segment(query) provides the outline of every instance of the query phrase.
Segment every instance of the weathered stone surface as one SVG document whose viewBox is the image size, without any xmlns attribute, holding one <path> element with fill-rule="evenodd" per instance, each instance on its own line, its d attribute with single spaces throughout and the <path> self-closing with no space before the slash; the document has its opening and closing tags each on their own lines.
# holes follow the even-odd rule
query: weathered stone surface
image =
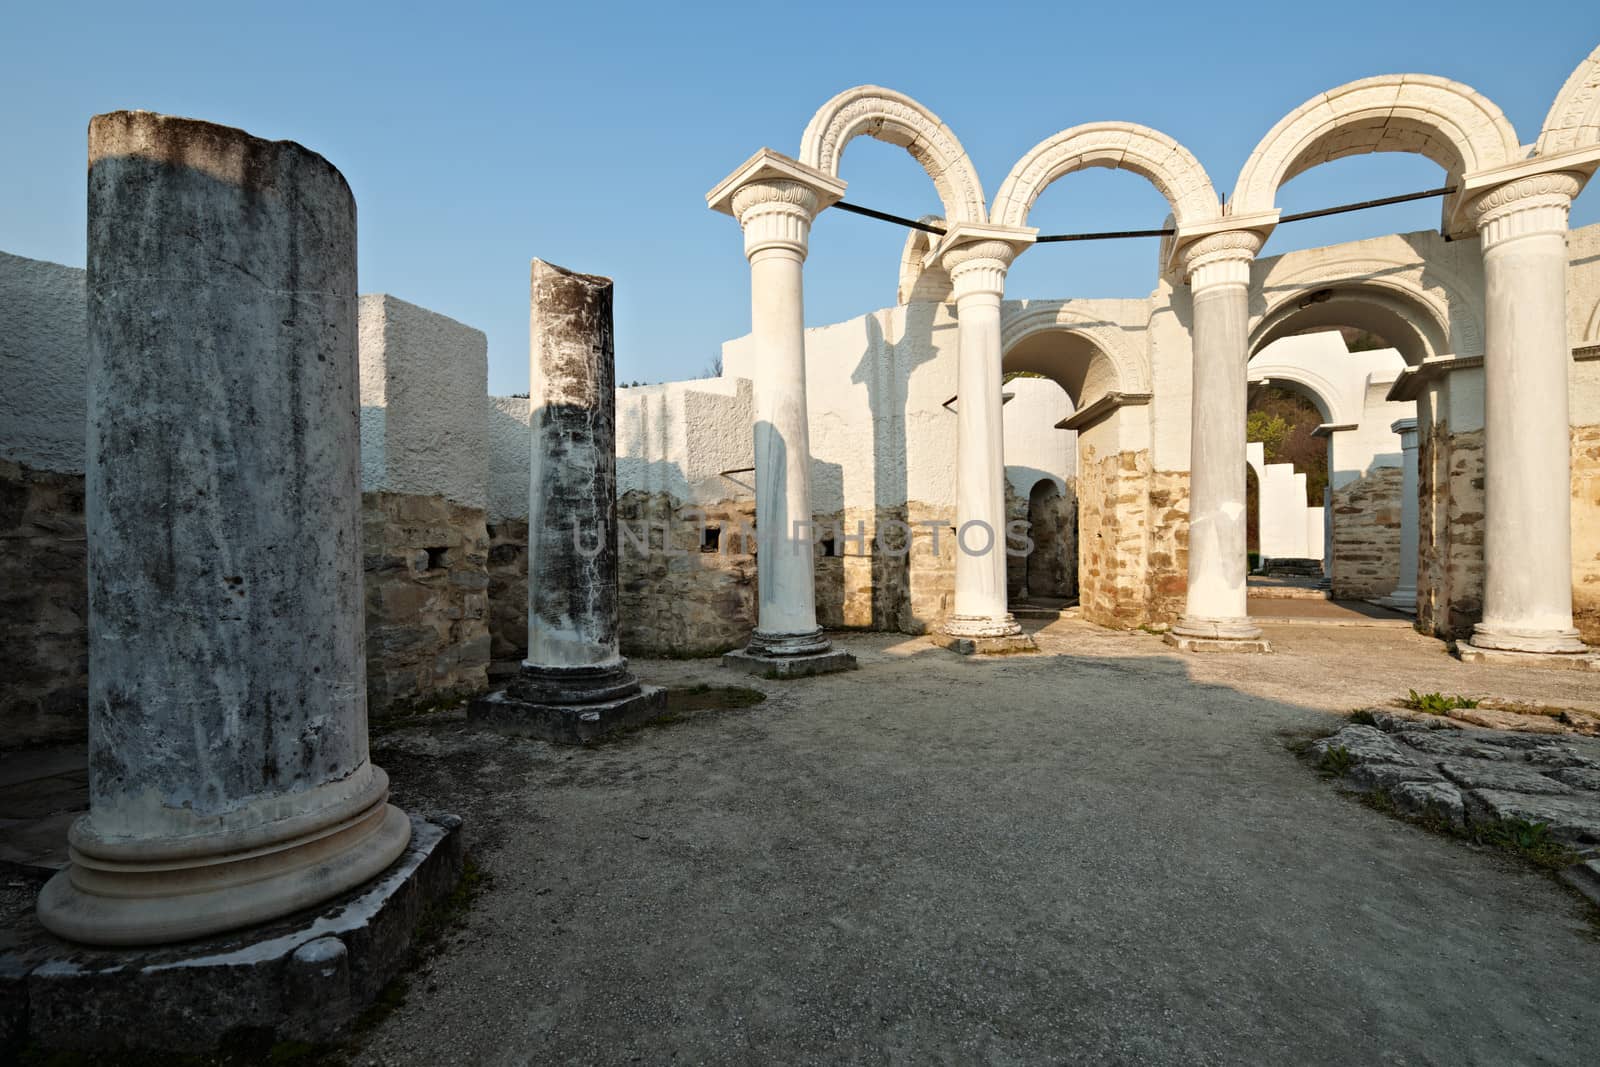
<svg viewBox="0 0 1600 1067">
<path fill-rule="evenodd" d="M 1523 733 L 1558 734 L 1565 732 L 1562 724 L 1551 716 L 1526 715 L 1490 708 L 1478 707 L 1474 708 L 1454 708 L 1447 713 L 1450 718 L 1485 728 Z"/>
<path fill-rule="evenodd" d="M 461 819 L 447 815 L 428 819 L 412 815 L 410 844 L 394 864 L 363 886 L 325 904 L 246 931 L 158 949 L 98 950 L 67 944 L 30 925 L 0 955 L 0 984 L 10 975 L 25 1018 L 26 1038 L 50 1049 L 85 1050 L 149 1049 L 167 1052 L 205 1051 L 226 1035 L 244 1028 L 260 1030 L 269 1044 L 274 1040 L 324 1040 L 343 1030 L 403 968 L 419 916 L 454 890 L 464 863 Z"/>
<path fill-rule="evenodd" d="M 1466 639 L 1482 616 L 1484 497 L 1483 431 L 1479 429 L 1454 431 L 1444 419 L 1435 419 L 1430 433 L 1419 441 L 1419 523 L 1421 540 L 1418 577 L 1417 622 L 1419 630 L 1441 637 Z"/>
<path fill-rule="evenodd" d="M 621 650 L 628 655 L 685 657 L 715 655 L 743 645 L 754 628 L 757 611 L 753 499 L 730 499 L 702 507 L 684 504 L 668 494 L 632 490 L 619 499 L 616 512 L 622 533 L 619 539 L 619 637 Z"/>
<path fill-rule="evenodd" d="M 1468 816 L 1474 822 L 1496 819 L 1513 819 L 1546 824 L 1555 838 L 1574 847 L 1588 847 L 1600 844 L 1600 802 L 1590 793 L 1570 793 L 1566 795 L 1532 794 L 1490 789 L 1475 789 L 1466 792 Z"/>
<path fill-rule="evenodd" d="M 1571 472 L 1573 563 L 1573 621 L 1585 644 L 1600 646 L 1600 425 L 1573 426 L 1571 433 Z M 1600 733 L 1600 718 L 1593 724 Z"/>
<path fill-rule="evenodd" d="M 1575 766 L 1558 768 L 1548 771 L 1548 776 L 1568 786 L 1581 790 L 1600 791 L 1600 768 Z"/>
<path fill-rule="evenodd" d="M 1412 732 L 1435 732 L 1459 729 L 1459 725 L 1444 717 L 1425 713 L 1401 710 L 1373 708 L 1367 710 L 1372 716 L 1377 727 L 1389 733 Z"/>
<path fill-rule="evenodd" d="M 1038 651 L 1033 637 L 1023 634 L 988 637 L 979 636 L 973 637 L 934 632 L 927 636 L 931 643 L 962 655 L 1003 655 Z"/>
<path fill-rule="evenodd" d="M 473 695 L 487 687 L 491 647 L 489 627 L 491 584 L 488 569 L 490 546 L 483 510 L 460 505 L 443 498 L 370 491 L 361 495 L 365 582 L 368 704 L 377 718 L 412 706 Z"/>
<path fill-rule="evenodd" d="M 1406 729 L 1394 732 L 1394 736 L 1402 743 L 1423 753 L 1435 756 L 1491 760 L 1517 759 L 1521 756 L 1516 750 L 1491 743 L 1478 734 L 1463 731 Z"/>
<path fill-rule="evenodd" d="M 1428 781 L 1415 780 L 1398 782 L 1389 788 L 1389 795 L 1396 808 L 1405 814 L 1420 818 L 1431 816 L 1444 818 L 1450 825 L 1460 828 L 1465 825 L 1465 813 L 1463 797 L 1458 787 L 1448 782 L 1437 780 Z"/>
<path fill-rule="evenodd" d="M 1438 765 L 1444 775 L 1465 789 L 1479 789 L 1502 790 L 1525 793 L 1558 794 L 1571 793 L 1571 787 L 1528 767 L 1511 763 L 1469 760 L 1445 760 Z"/>
<path fill-rule="evenodd" d="M 1440 774 L 1430 767 L 1417 765 L 1382 762 L 1368 759 L 1359 759 L 1344 776 L 1347 783 L 1359 789 L 1392 791 L 1404 783 L 1437 783 L 1442 781 Z"/>
<path fill-rule="evenodd" d="M 88 615 L 83 474 L 43 471 L 10 460 L 0 460 L 0 635 L 0 662 L 5 663 L 5 684 L 0 689 L 0 742 L 8 746 L 82 737 L 87 729 L 88 650 L 86 628 Z"/>
<path fill-rule="evenodd" d="M 1380 762 L 1414 767 L 1417 761 L 1389 736 L 1372 726 L 1356 724 L 1344 727 L 1334 735 L 1314 741 L 1308 750 L 1314 757 L 1320 759 L 1331 749 L 1343 748 L 1355 762 Z"/>
</svg>

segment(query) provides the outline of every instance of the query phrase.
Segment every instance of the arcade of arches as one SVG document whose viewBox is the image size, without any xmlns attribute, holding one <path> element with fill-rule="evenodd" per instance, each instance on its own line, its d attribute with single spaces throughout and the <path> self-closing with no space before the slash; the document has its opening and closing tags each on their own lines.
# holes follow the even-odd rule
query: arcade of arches
<svg viewBox="0 0 1600 1067">
<path fill-rule="evenodd" d="M 1600 227 L 1567 232 L 1568 208 L 1600 164 L 1600 49 L 1567 79 L 1530 150 L 1494 103 L 1459 82 L 1412 74 L 1364 79 L 1331 89 L 1292 111 L 1260 140 L 1224 204 L 1196 157 L 1161 132 L 1122 122 L 1082 124 L 1045 139 L 1016 164 L 986 208 L 982 183 L 951 129 L 915 100 L 876 86 L 855 87 L 827 102 L 805 129 L 798 159 L 763 149 L 708 194 L 708 204 L 739 219 L 752 269 L 754 333 L 725 346 L 725 373 L 754 379 L 758 423 L 769 419 L 787 442 L 808 440 L 812 464 L 756 465 L 756 497 L 783 498 L 789 514 L 812 512 L 871 527 L 915 513 L 943 521 L 947 533 L 1076 511 L 1076 530 L 1047 538 L 1053 554 L 1072 539 L 1083 618 L 1111 626 L 1170 626 L 1169 642 L 1188 650 L 1265 649 L 1247 611 L 1245 398 L 1252 379 L 1302 389 L 1324 415 L 1331 470 L 1325 536 L 1309 533 L 1295 544 L 1326 551 L 1330 582 L 1416 613 L 1417 626 L 1478 655 L 1575 656 L 1600 638 L 1600 508 L 1600 374 L 1593 363 L 1600 321 Z M 862 134 L 905 147 L 929 171 L 945 208 L 936 233 L 912 231 L 901 263 L 898 304 L 839 325 L 803 331 L 798 311 L 811 220 L 845 193 L 840 164 L 849 140 Z M 1169 202 L 1173 221 L 1149 297 L 1124 300 L 1005 301 L 1005 273 L 1039 236 L 1026 215 L 1044 187 L 1086 167 L 1125 168 L 1150 180 Z M 1275 192 L 1285 181 L 1329 159 L 1375 151 L 1423 154 L 1449 176 L 1441 229 L 1257 258 L 1279 218 Z M 898 628 L 929 631 L 961 651 L 1007 649 L 1026 641 L 1008 609 L 1004 553 L 912 552 L 895 589 L 874 589 L 871 601 L 893 600 Z M 762 566 L 759 629 L 799 603 L 799 626 L 864 624 L 848 592 L 816 586 L 802 568 Z M 1384 339 L 1381 352 L 1310 351 L 1343 326 Z M 1036 508 L 1033 489 L 1046 481 L 1076 508 Z M 1033 590 L 1032 568 L 1012 566 L 1010 588 Z"/>
</svg>

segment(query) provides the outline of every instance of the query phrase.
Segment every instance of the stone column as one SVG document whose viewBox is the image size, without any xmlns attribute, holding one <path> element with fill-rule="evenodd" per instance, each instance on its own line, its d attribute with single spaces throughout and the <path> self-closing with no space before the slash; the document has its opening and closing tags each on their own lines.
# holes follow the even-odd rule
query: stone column
<svg viewBox="0 0 1600 1067">
<path fill-rule="evenodd" d="M 1566 237 L 1570 203 L 1583 184 L 1577 175 L 1557 171 L 1518 180 L 1483 193 L 1469 207 L 1478 224 L 1485 269 L 1485 578 L 1482 620 L 1475 626 L 1471 644 L 1481 650 L 1543 654 L 1573 654 L 1587 651 L 1573 625 L 1570 511 L 1570 446 L 1566 296 L 1568 264 Z"/>
<path fill-rule="evenodd" d="M 37 914 L 46 928 L 69 939 L 114 946 L 176 941 L 256 923 L 326 900 L 378 874 L 402 853 L 410 837 L 410 820 L 387 802 L 388 778 L 368 760 L 361 558 L 355 202 L 343 176 L 323 158 L 289 141 L 261 141 L 235 129 L 141 111 L 95 116 L 89 130 L 88 221 L 89 366 L 87 507 L 90 607 L 90 810 L 69 832 L 70 865 L 41 891 Z"/>
<path fill-rule="evenodd" d="M 1246 407 L 1248 347 L 1248 287 L 1251 263 L 1263 240 L 1255 232 L 1235 230 L 1202 237 L 1185 250 L 1185 268 L 1193 296 L 1193 361 L 1189 551 L 1186 611 L 1165 640 L 1183 650 L 1268 652 L 1271 647 L 1247 616 L 1246 457 Z"/>
<path fill-rule="evenodd" d="M 957 304 L 958 334 L 956 536 L 954 609 L 934 639 L 946 647 L 966 654 L 1017 651 L 1036 647 L 1007 610 L 1005 479 L 1003 447 L 1001 312 L 1005 276 L 1017 252 L 1007 240 L 979 240 L 956 244 L 941 254 L 942 266 L 949 272 Z"/>
<path fill-rule="evenodd" d="M 1378 600 L 1382 605 L 1407 614 L 1415 614 L 1416 608 L 1419 544 L 1419 518 L 1418 421 L 1415 417 L 1393 421 L 1391 429 L 1401 437 L 1403 478 L 1402 487 L 1399 562 L 1399 578 L 1395 590 Z"/>
<path fill-rule="evenodd" d="M 575 273 L 535 258 L 531 268 L 529 567 L 527 590 L 528 652 L 517 676 L 505 689 L 471 702 L 468 716 L 502 731 L 574 744 L 652 718 L 665 710 L 665 689 L 640 685 L 620 653 L 617 632 L 617 559 L 613 287 L 610 278 Z"/>
<path fill-rule="evenodd" d="M 726 208 L 740 222 L 751 273 L 752 334 L 756 356 L 754 447 L 759 615 L 747 648 L 724 656 L 723 665 L 755 673 L 806 675 L 855 668 L 855 658 L 832 647 L 816 620 L 813 563 L 813 517 L 809 494 L 810 463 L 803 308 L 803 271 L 811 223 L 831 191 L 806 174 L 774 164 L 735 183 L 726 200 Z"/>
</svg>

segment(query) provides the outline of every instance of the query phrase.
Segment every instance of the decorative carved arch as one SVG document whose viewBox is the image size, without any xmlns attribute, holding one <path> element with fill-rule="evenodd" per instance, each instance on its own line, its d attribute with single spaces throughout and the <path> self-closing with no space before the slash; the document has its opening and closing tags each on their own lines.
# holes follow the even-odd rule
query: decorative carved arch
<svg viewBox="0 0 1600 1067">
<path fill-rule="evenodd" d="M 1084 124 L 1060 132 L 1039 143 L 1017 162 L 1001 187 L 990 212 L 995 224 L 1022 227 L 1032 206 L 1047 185 L 1071 173 L 1090 167 L 1129 170 L 1149 180 L 1167 199 L 1180 226 L 1215 220 L 1222 212 L 1211 181 L 1196 158 L 1178 142 L 1157 130 L 1121 121 Z"/>
<path fill-rule="evenodd" d="M 1073 308 L 1070 303 L 1055 301 L 1035 302 L 1015 313 L 1008 313 L 1003 317 L 1001 347 L 1002 353 L 1009 353 L 1026 338 L 1043 333 L 1061 333 L 1074 335 L 1088 342 L 1106 359 L 1116 376 L 1115 391 L 1127 393 L 1150 393 L 1150 376 L 1145 362 L 1121 334 L 1126 328 L 1123 324 Z M 1085 401 L 1084 397 L 1072 397 L 1074 403 L 1081 408 Z"/>
<path fill-rule="evenodd" d="M 917 230 L 910 230 L 907 236 L 900 265 L 897 303 L 903 305 L 918 302 L 945 303 L 953 300 L 952 283 L 948 273 L 942 266 L 924 267 L 924 259 L 934 246 L 937 235 Z M 946 220 L 937 215 L 927 215 L 918 220 L 926 224 L 944 226 Z"/>
<path fill-rule="evenodd" d="M 1312 370 L 1301 366 L 1263 361 L 1252 361 L 1247 369 L 1250 382 L 1290 383 L 1297 386 L 1318 408 L 1324 422 L 1339 425 L 1360 423 L 1361 414 L 1359 407 L 1352 411 L 1344 390 L 1340 390 L 1332 381 Z"/>
<path fill-rule="evenodd" d="M 1552 155 L 1600 144 L 1600 47 L 1597 47 L 1572 73 L 1557 96 L 1543 123 L 1534 151 L 1537 156 Z"/>
<path fill-rule="evenodd" d="M 1423 259 L 1402 258 L 1373 250 L 1366 254 L 1328 260 L 1315 255 L 1300 262 L 1297 253 L 1286 256 L 1271 265 L 1266 274 L 1252 284 L 1249 351 L 1254 352 L 1278 336 L 1275 331 L 1303 310 L 1300 305 L 1308 296 L 1329 290 L 1343 303 L 1370 303 L 1405 322 L 1413 332 L 1408 346 L 1404 337 L 1389 337 L 1411 365 L 1427 356 L 1450 354 L 1469 356 L 1483 354 L 1483 301 L 1472 297 L 1473 290 L 1438 265 Z"/>
<path fill-rule="evenodd" d="M 959 222 L 984 223 L 987 219 L 983 189 L 975 168 L 954 133 L 938 117 L 910 97 L 881 87 L 868 85 L 848 89 L 829 100 L 816 112 L 802 135 L 799 161 L 837 178 L 844 147 L 859 134 L 905 148 L 931 176 L 949 219 Z"/>
<path fill-rule="evenodd" d="M 1274 210 L 1278 187 L 1299 174 L 1329 160 L 1373 152 L 1408 152 L 1426 156 L 1452 174 L 1470 173 L 1510 163 L 1522 155 L 1515 131 L 1497 106 L 1470 87 L 1436 76 L 1407 74 L 1376 77 L 1354 81 L 1312 98 L 1279 121 L 1254 150 L 1240 174 L 1228 210 L 1230 214 L 1245 215 Z"/>
</svg>

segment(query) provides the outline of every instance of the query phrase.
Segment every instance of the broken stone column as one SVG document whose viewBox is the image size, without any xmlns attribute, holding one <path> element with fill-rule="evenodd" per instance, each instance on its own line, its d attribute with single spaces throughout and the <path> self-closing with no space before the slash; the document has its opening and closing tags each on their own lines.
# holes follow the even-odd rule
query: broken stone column
<svg viewBox="0 0 1600 1067">
<path fill-rule="evenodd" d="M 294 143 L 261 141 L 235 129 L 139 111 L 96 116 L 89 130 L 88 223 L 89 358 L 87 479 L 90 811 L 70 831 L 70 865 L 41 890 L 40 922 L 62 937 L 109 946 L 169 942 L 256 923 L 323 901 L 372 878 L 400 856 L 410 837 L 410 821 L 388 802 L 388 778 L 369 762 L 364 681 L 358 420 L 355 203 L 343 176 L 323 158 Z"/>
<path fill-rule="evenodd" d="M 528 655 L 509 687 L 472 702 L 469 716 L 502 731 L 573 744 L 655 717 L 665 711 L 665 689 L 641 685 L 619 652 L 617 617 L 617 559 L 613 289 L 611 279 L 572 272 L 536 259 L 531 274 L 531 468 L 529 506 Z"/>
</svg>

